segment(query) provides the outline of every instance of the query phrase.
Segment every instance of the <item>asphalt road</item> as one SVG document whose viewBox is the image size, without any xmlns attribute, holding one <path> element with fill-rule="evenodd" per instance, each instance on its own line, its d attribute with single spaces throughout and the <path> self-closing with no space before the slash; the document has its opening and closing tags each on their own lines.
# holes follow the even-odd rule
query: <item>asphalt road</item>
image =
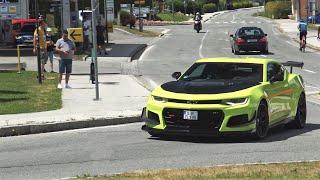
<svg viewBox="0 0 320 180">
<path fill-rule="evenodd" d="M 307 48 L 305 53 L 300 52 L 297 43 L 284 35 L 277 29 L 277 25 L 273 21 L 262 18 L 254 17 L 250 15 L 259 10 L 258 8 L 253 10 L 239 10 L 222 14 L 215 17 L 204 24 L 202 32 L 198 34 L 193 30 L 191 26 L 172 26 L 168 27 L 170 31 L 161 39 L 155 44 L 147 49 L 140 60 L 138 67 L 142 75 L 150 80 L 152 85 L 159 85 L 164 82 L 172 80 L 171 74 L 176 71 L 184 71 L 197 59 L 205 57 L 248 57 L 271 58 L 284 62 L 289 60 L 298 61 L 303 61 L 305 65 L 303 70 L 297 69 L 295 71 L 303 76 L 306 82 L 308 92 L 320 91 L 320 87 L 318 79 L 320 78 L 320 61 L 317 60 L 320 58 L 320 52 Z M 229 37 L 229 33 L 234 33 L 236 29 L 243 26 L 255 26 L 260 27 L 268 34 L 269 48 L 270 54 L 251 53 L 238 55 L 231 54 Z"/>
<path fill-rule="evenodd" d="M 319 105 L 308 103 L 308 109 L 307 126 L 301 130 L 279 128 L 273 129 L 268 138 L 262 141 L 249 141 L 244 138 L 210 139 L 173 139 L 169 140 L 153 139 L 147 134 L 140 130 L 142 123 L 70 131 L 14 137 L 0 138 L 0 179 L 47 179 L 69 177 L 86 174 L 94 175 L 101 174 L 111 174 L 136 170 L 166 168 L 176 168 L 198 166 L 207 166 L 221 164 L 238 164 L 245 163 L 291 161 L 320 160 L 320 124 L 318 118 L 320 116 Z M 262 27 L 269 36 L 271 54 L 267 55 L 254 54 L 238 55 L 242 57 L 268 57 L 277 59 L 281 61 L 294 60 L 303 60 L 306 65 L 304 70 L 295 70 L 303 75 L 308 84 L 308 90 L 316 89 L 319 76 L 319 54 L 307 48 L 307 53 L 300 53 L 296 44 L 277 31 L 274 24 L 265 20 L 251 17 L 251 13 L 257 10 L 242 10 L 219 15 L 204 25 L 204 33 L 197 34 L 193 31 L 191 26 L 169 26 L 170 31 L 146 51 L 138 62 L 139 71 L 155 85 L 171 79 L 170 74 L 174 71 L 182 71 L 193 63 L 197 59 L 201 57 L 216 57 L 220 56 L 235 57 L 231 52 L 228 40 L 228 32 L 233 31 L 237 27 L 244 25 L 244 21 L 250 24 Z"/>
</svg>

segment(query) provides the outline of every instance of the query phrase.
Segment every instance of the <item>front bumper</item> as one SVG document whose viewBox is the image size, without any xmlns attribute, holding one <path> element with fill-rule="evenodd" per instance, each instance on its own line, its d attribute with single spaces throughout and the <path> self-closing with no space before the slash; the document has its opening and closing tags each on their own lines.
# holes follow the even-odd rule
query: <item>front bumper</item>
<svg viewBox="0 0 320 180">
<path fill-rule="evenodd" d="M 236 49 L 239 51 L 262 51 L 266 50 L 267 46 L 267 44 L 265 43 L 246 43 L 248 44 L 239 45 L 238 44 Z"/>
<path fill-rule="evenodd" d="M 254 123 L 256 107 L 249 102 L 245 105 L 233 106 L 214 104 L 189 104 L 167 103 L 156 103 L 151 100 L 143 111 L 140 119 L 145 122 L 145 127 L 142 129 L 151 133 L 150 134 L 154 133 L 158 134 L 181 135 L 204 136 L 219 136 L 225 134 L 245 134 L 254 132 L 255 128 L 255 123 Z M 181 113 L 185 110 L 199 111 L 199 122 L 185 120 L 181 117 Z M 177 112 L 172 114 L 177 116 L 174 120 L 168 118 L 168 110 L 171 112 Z"/>
</svg>

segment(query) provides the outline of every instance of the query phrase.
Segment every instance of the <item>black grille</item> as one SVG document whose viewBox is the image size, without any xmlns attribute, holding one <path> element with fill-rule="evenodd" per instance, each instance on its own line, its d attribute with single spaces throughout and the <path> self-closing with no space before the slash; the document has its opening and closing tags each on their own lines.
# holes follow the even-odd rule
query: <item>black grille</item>
<svg viewBox="0 0 320 180">
<path fill-rule="evenodd" d="M 148 113 L 147 117 L 152 120 L 153 120 L 159 124 L 160 124 L 159 117 L 157 114 L 150 111 L 148 111 Z"/>
<path fill-rule="evenodd" d="M 240 125 L 245 124 L 249 122 L 248 118 L 248 114 L 242 114 L 244 115 L 239 115 L 231 117 L 228 122 L 227 125 L 227 127 L 239 126 Z"/>
<path fill-rule="evenodd" d="M 219 129 L 223 120 L 224 116 L 224 115 L 223 111 L 219 110 L 197 110 L 198 112 L 198 120 L 187 120 L 183 119 L 183 113 L 184 109 L 179 109 L 165 108 L 163 111 L 163 115 L 165 122 L 165 123 L 168 127 L 172 127 L 184 129 L 210 130 L 215 129 Z"/>
</svg>

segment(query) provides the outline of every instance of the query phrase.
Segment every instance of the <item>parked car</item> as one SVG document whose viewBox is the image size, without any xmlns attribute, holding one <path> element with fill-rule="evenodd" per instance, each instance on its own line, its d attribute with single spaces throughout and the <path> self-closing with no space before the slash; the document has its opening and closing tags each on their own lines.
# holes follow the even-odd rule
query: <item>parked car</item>
<svg viewBox="0 0 320 180">
<path fill-rule="evenodd" d="M 241 27 L 233 34 L 230 35 L 230 41 L 232 52 L 235 54 L 239 54 L 240 51 L 259 51 L 263 53 L 268 54 L 268 45 L 267 34 L 265 34 L 261 28 L 255 27 Z"/>
<path fill-rule="evenodd" d="M 32 46 L 33 44 L 33 39 L 34 35 L 33 35 L 36 28 L 36 24 L 34 23 L 29 23 L 31 24 L 26 24 L 21 28 L 20 32 L 16 34 L 15 41 L 15 45 L 22 45 Z"/>
<path fill-rule="evenodd" d="M 318 14 L 317 14 L 314 16 L 309 16 L 308 19 L 308 23 L 313 23 L 320 24 L 320 13 Z"/>
</svg>

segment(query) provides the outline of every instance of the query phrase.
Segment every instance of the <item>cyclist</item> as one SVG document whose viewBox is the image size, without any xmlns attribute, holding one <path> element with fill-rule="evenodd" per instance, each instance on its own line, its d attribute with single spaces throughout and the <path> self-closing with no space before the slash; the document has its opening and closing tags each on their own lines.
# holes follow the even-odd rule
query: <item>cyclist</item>
<svg viewBox="0 0 320 180">
<path fill-rule="evenodd" d="M 307 29 L 307 24 L 304 20 L 300 20 L 299 23 L 298 27 L 300 35 L 300 51 L 302 51 L 303 45 L 304 47 L 306 43 Z M 303 39 L 304 41 L 305 44 L 303 44 Z"/>
</svg>

